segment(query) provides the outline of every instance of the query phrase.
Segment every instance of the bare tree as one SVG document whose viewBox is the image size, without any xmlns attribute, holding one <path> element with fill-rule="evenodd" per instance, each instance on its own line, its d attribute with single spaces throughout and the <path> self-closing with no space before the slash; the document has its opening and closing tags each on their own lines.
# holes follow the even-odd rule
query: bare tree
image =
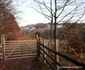
<svg viewBox="0 0 85 70">
<path fill-rule="evenodd" d="M 71 22 L 71 23 L 74 22 L 79 22 L 83 19 L 85 18 L 83 18 L 85 13 L 85 7 L 84 9 L 85 5 L 84 6 L 85 2 L 85 1 L 81 0 L 82 1 L 78 0 L 73 1 L 75 0 L 47 0 L 49 1 L 43 0 L 32 0 L 36 3 L 35 4 L 32 8 L 36 10 L 38 12 L 45 16 L 50 22 L 51 20 L 51 27 L 52 25 L 55 26 L 54 29 L 54 38 L 55 40 L 57 35 L 55 34 L 57 34 L 56 31 L 58 26 L 61 25 L 62 25 L 62 24 L 65 20 L 66 23 Z M 51 32 L 53 31 L 49 31 Z M 51 34 L 53 33 L 49 33 Z"/>
<path fill-rule="evenodd" d="M 50 25 L 51 29 L 50 32 L 50 36 L 51 38 L 52 30 L 52 26 L 54 30 L 53 33 L 54 37 L 55 49 L 56 51 L 56 46 L 57 32 L 58 29 L 56 28 L 61 26 L 59 25 L 64 25 L 63 22 L 68 23 L 68 22 L 71 23 L 75 23 L 71 25 L 67 28 L 67 30 L 76 23 L 78 23 L 82 21 L 83 19 L 84 21 L 85 9 L 85 4 L 84 6 L 85 2 L 84 0 L 79 1 L 81 0 L 33 0 L 35 5 L 35 6 L 32 7 L 33 9 L 40 13 L 51 22 L 51 27 Z"/>
<path fill-rule="evenodd" d="M 0 25 L 4 23 L 4 18 L 6 17 L 5 14 L 11 12 L 12 8 L 11 9 L 11 4 L 12 0 L 0 0 Z"/>
<path fill-rule="evenodd" d="M 47 0 L 49 1 L 41 0 L 32 0 L 35 2 L 35 6 L 31 7 L 34 9 L 38 12 L 45 16 L 45 17 L 51 21 L 53 21 L 55 23 L 56 18 L 57 20 L 56 24 L 60 25 L 61 24 L 65 21 L 68 22 L 73 22 L 71 21 L 78 22 L 82 19 L 83 19 L 83 17 L 85 13 L 85 8 L 84 10 L 85 4 L 84 6 L 85 2 L 85 1 L 81 1 L 77 0 L 73 1 L 75 0 Z"/>
</svg>

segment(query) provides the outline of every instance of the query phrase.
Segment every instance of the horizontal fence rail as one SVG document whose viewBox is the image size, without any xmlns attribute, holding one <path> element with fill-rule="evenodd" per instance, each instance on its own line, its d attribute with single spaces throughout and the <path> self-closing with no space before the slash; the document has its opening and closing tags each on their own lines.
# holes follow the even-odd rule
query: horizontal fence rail
<svg viewBox="0 0 85 70">
<path fill-rule="evenodd" d="M 14 40 L 6 41 L 5 38 L 3 38 L 1 43 L 0 46 L 0 59 L 3 63 L 5 60 L 16 59 L 25 58 L 36 57 L 37 55 L 37 49 L 36 45 L 37 41 L 35 40 Z"/>
<path fill-rule="evenodd" d="M 62 65 L 58 62 L 52 57 L 47 53 L 40 47 L 40 51 L 41 49 L 44 53 L 45 54 L 54 62 L 60 66 L 62 66 L 60 67 L 64 70 L 68 70 L 61 67 L 64 65 Z M 41 51 L 40 53 L 49 65 L 51 66 L 52 70 L 56 70 L 55 69 L 44 56 Z"/>
<path fill-rule="evenodd" d="M 33 57 L 37 55 L 37 51 L 36 53 L 37 49 L 36 46 L 36 40 L 13 40 L 11 41 L 5 41 L 5 51 L 4 49 L 5 53 L 5 60 L 12 59 L 25 58 Z"/>
<path fill-rule="evenodd" d="M 38 51 L 40 55 L 43 55 L 41 56 L 45 59 L 43 60 L 47 60 L 46 61 L 53 70 L 57 70 L 53 68 L 52 64 L 50 64 L 48 60 L 44 57 L 44 54 L 48 56 L 55 64 L 56 62 L 56 65 L 59 65 L 63 70 L 67 70 L 64 68 L 63 69 L 63 65 L 58 62 L 51 56 L 42 48 L 44 48 L 49 51 L 53 52 L 55 54 L 64 58 L 78 66 L 82 68 L 83 69 L 85 69 L 85 63 L 80 61 L 81 60 L 78 60 L 69 56 L 65 54 L 63 54 L 54 50 L 51 49 L 46 46 L 38 41 Z M 42 54 L 42 52 L 43 52 L 43 53 Z"/>
</svg>

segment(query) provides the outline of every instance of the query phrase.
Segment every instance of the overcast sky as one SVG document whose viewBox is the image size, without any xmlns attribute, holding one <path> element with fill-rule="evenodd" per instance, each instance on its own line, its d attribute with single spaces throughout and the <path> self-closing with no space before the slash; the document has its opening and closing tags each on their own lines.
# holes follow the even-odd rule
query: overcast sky
<svg viewBox="0 0 85 70">
<path fill-rule="evenodd" d="M 41 23 L 45 22 L 45 23 L 50 21 L 48 20 L 44 17 L 44 16 L 37 12 L 32 8 L 31 7 L 33 3 L 32 0 L 26 0 L 28 1 L 24 0 L 18 0 L 13 3 L 17 10 L 17 11 L 21 11 L 16 15 L 18 16 L 17 19 L 19 25 L 22 26 L 28 25 L 31 24 Z"/>
<path fill-rule="evenodd" d="M 22 26 L 28 25 L 31 24 L 42 23 L 44 23 L 51 22 L 42 15 L 34 10 L 32 7 L 36 7 L 34 8 L 38 9 L 38 5 L 34 2 L 32 1 L 34 0 L 15 0 L 15 2 L 13 3 L 17 11 L 21 11 L 16 15 L 18 16 L 17 19 L 19 25 Z M 72 10 L 76 7 L 75 4 L 75 2 L 77 6 L 78 5 L 80 4 L 78 3 L 85 2 L 85 0 L 74 0 L 76 1 L 72 0 L 73 1 L 74 1 L 73 5 L 72 5 L 65 7 L 65 9 L 63 13 L 58 20 L 61 18 L 67 13 Z M 85 13 L 84 9 L 85 11 L 85 4 L 81 6 L 76 10 L 78 10 L 74 16 L 75 17 L 71 20 L 74 21 L 78 18 L 80 17 L 83 12 L 84 11 Z M 64 19 L 65 20 L 66 20 L 71 17 L 71 15 L 67 15 L 69 16 Z M 84 17 L 85 17 L 84 15 L 82 21 L 83 20 L 85 19 Z M 46 14 L 50 14 L 48 13 L 46 12 Z M 44 1 L 48 2 L 46 0 Z M 74 12 L 75 11 L 71 12 L 74 13 Z M 42 0 L 40 0 L 40 1 L 41 1 Z M 65 0 L 62 0 L 63 1 Z M 60 4 L 61 4 L 61 3 L 60 2 Z M 79 11 L 79 9 L 80 9 L 80 10 Z M 58 13 L 59 13 L 59 12 L 58 11 Z M 60 1 L 60 0 L 59 0 L 59 1 Z"/>
</svg>

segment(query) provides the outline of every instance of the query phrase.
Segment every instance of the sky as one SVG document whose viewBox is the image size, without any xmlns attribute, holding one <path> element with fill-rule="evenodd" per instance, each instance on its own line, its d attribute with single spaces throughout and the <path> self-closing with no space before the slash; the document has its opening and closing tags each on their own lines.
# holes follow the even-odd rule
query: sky
<svg viewBox="0 0 85 70">
<path fill-rule="evenodd" d="M 30 24 L 43 23 L 47 23 L 51 21 L 46 18 L 41 14 L 32 8 L 33 7 L 39 10 L 40 10 L 39 7 L 39 5 L 32 0 L 15 0 L 13 3 L 14 6 L 18 13 L 16 15 L 16 19 L 20 27 L 21 26 L 25 26 Z M 62 14 L 62 16 L 61 14 L 58 20 L 58 21 L 64 16 L 72 10 L 78 5 L 82 2 L 85 2 L 85 0 L 74 0 L 76 1 L 72 0 L 73 2 L 73 4 L 66 7 L 65 8 Z M 77 10 L 71 21 L 77 21 L 75 20 L 82 16 L 83 12 L 85 12 L 85 4 L 76 9 Z M 72 13 L 65 18 L 64 19 L 63 21 L 68 20 L 72 15 L 75 11 L 72 12 Z M 61 2 L 58 3 L 59 6 L 62 5 L 64 0 L 61 1 L 62 0 L 58 0 Z M 45 13 L 49 15 L 49 12 L 44 10 L 44 7 L 42 7 Z M 49 7 L 48 3 L 49 5 L 48 1 L 45 0 L 47 6 L 48 5 Z M 61 11 L 57 12 L 58 14 L 63 10 L 59 10 Z M 85 16 L 84 17 L 83 15 L 82 20 L 84 20 Z M 41 1 L 43 0 L 38 0 Z"/>
<path fill-rule="evenodd" d="M 17 0 L 19 1 L 16 1 L 12 4 L 14 4 L 17 11 L 18 11 L 20 12 L 16 15 L 17 19 L 16 19 L 19 25 L 19 26 L 23 26 L 31 24 L 42 23 L 46 23 L 50 21 L 47 19 L 42 15 L 36 11 L 32 8 L 31 7 L 33 3 L 34 2 L 30 2 L 33 0 L 26 0 L 28 1 L 24 0 L 26 1 L 22 0 Z"/>
</svg>

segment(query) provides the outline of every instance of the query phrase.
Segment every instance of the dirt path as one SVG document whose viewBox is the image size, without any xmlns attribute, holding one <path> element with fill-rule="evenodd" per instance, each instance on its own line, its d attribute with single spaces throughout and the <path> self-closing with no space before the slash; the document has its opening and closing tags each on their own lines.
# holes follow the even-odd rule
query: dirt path
<svg viewBox="0 0 85 70">
<path fill-rule="evenodd" d="M 22 59 L 13 60 L 5 61 L 4 63 L 0 63 L 0 70 L 46 70 L 44 65 L 36 58 L 38 57 L 34 58 Z"/>
</svg>

